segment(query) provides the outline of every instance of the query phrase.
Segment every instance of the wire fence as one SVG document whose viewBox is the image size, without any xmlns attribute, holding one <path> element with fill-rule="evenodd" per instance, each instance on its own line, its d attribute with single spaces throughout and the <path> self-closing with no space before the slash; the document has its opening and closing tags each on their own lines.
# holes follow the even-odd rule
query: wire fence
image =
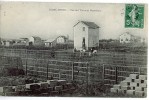
<svg viewBox="0 0 149 100">
<path fill-rule="evenodd" d="M 58 79 L 65 79 L 69 81 L 75 80 L 76 81 L 93 83 L 94 82 L 99 82 L 104 81 L 105 85 L 118 83 L 131 73 L 147 74 L 146 70 L 147 68 L 147 56 L 146 54 L 128 53 L 116 52 L 112 52 L 102 51 L 95 54 L 90 55 L 89 52 L 81 53 L 80 52 L 62 51 L 41 50 L 34 50 L 20 49 L 0 48 L 0 54 L 1 56 L 14 57 L 19 57 L 22 61 L 23 68 L 26 74 L 27 75 L 34 76 L 47 79 L 53 79 L 51 78 Z"/>
</svg>

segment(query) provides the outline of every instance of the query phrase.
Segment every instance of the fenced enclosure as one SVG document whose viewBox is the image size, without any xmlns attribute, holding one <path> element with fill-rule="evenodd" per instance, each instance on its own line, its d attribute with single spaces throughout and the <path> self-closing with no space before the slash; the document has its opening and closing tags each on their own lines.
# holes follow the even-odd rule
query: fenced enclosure
<svg viewBox="0 0 149 100">
<path fill-rule="evenodd" d="M 104 82 L 105 85 L 110 85 L 118 83 L 131 73 L 134 73 L 147 74 L 146 70 L 147 68 L 147 55 L 144 53 L 131 53 L 117 52 L 99 51 L 99 52 L 95 54 L 89 55 L 89 52 L 82 53 L 78 52 L 66 51 L 61 51 L 41 50 L 34 50 L 20 49 L 0 48 L 0 54 L 1 56 L 14 57 L 19 57 L 22 61 L 23 68 L 26 74 L 26 75 L 39 77 L 40 78 L 49 79 L 53 78 L 54 79 L 65 79 L 69 81 L 75 80 L 76 81 L 86 82 L 90 83 L 97 82 Z"/>
<path fill-rule="evenodd" d="M 91 64 L 87 62 L 78 62 L 66 61 L 52 60 L 36 59 L 32 59 L 30 58 L 23 66 L 27 67 L 25 69 L 24 67 L 26 74 L 27 75 L 39 77 L 45 79 L 63 79 L 68 81 L 72 81 L 83 82 L 87 82 L 88 79 L 88 82 L 98 82 L 102 80 L 101 76 L 101 72 L 100 72 L 102 67 L 100 66 L 96 66 Z"/>
<path fill-rule="evenodd" d="M 103 67 L 103 75 L 104 75 L 103 77 L 104 81 L 104 85 L 111 86 L 115 84 L 118 84 L 131 74 L 148 75 L 147 74 L 147 67 L 145 66 L 122 66 L 110 65 L 104 64 Z"/>
</svg>

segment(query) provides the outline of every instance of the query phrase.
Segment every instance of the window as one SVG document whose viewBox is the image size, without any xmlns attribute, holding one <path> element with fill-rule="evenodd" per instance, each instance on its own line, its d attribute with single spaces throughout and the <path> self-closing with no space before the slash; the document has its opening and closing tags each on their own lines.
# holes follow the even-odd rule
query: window
<svg viewBox="0 0 149 100">
<path fill-rule="evenodd" d="M 127 37 L 126 40 L 127 41 L 128 41 Z"/>
<path fill-rule="evenodd" d="M 128 87 L 130 84 L 130 82 L 127 82 Z"/>
<path fill-rule="evenodd" d="M 133 90 L 135 90 L 135 87 L 133 87 Z"/>
<path fill-rule="evenodd" d="M 85 27 L 83 27 L 83 31 L 85 31 Z"/>
<path fill-rule="evenodd" d="M 144 83 L 144 80 L 141 80 L 141 83 Z"/>
</svg>

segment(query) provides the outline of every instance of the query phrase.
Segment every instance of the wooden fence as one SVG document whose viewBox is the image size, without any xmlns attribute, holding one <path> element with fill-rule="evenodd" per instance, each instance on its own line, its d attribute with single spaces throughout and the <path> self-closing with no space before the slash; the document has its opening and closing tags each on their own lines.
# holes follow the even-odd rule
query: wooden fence
<svg viewBox="0 0 149 100">
<path fill-rule="evenodd" d="M 122 66 L 110 65 L 104 64 L 103 67 L 103 73 L 104 85 L 106 85 L 110 86 L 114 84 L 118 84 L 131 74 L 135 74 L 133 73 L 143 75 L 147 75 L 147 66 Z"/>
<path fill-rule="evenodd" d="M 88 52 L 84 53 L 74 52 L 76 53 L 65 51 L 57 51 L 41 50 L 37 50 L 17 49 L 12 49 L 0 48 L 0 55 L 5 56 L 15 57 L 19 57 L 23 60 L 22 61 L 23 68 L 26 73 L 26 75 L 31 75 L 36 76 L 47 79 L 50 78 L 58 79 L 75 80 L 84 82 L 86 81 L 95 82 L 104 81 L 105 84 L 111 84 L 116 83 L 124 79 L 128 74 L 136 72 L 142 74 L 146 74 L 145 70 L 147 69 L 147 55 L 145 54 L 124 53 L 116 52 L 98 52 L 97 54 L 91 55 L 90 56 Z"/>
</svg>

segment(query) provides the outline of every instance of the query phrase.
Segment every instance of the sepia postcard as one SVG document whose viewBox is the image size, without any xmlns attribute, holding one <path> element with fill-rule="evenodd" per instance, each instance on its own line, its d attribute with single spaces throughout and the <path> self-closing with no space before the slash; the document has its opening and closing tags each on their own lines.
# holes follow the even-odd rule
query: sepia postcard
<svg viewBox="0 0 149 100">
<path fill-rule="evenodd" d="M 142 3 L 80 3 L 36 2 L 4 2 L 0 2 L 0 96 L 3 97 L 11 96 L 32 97 L 56 97 L 54 96 L 63 97 L 121 97 L 126 98 L 130 97 L 135 98 L 147 98 L 147 65 L 148 31 L 148 4 Z"/>
</svg>

